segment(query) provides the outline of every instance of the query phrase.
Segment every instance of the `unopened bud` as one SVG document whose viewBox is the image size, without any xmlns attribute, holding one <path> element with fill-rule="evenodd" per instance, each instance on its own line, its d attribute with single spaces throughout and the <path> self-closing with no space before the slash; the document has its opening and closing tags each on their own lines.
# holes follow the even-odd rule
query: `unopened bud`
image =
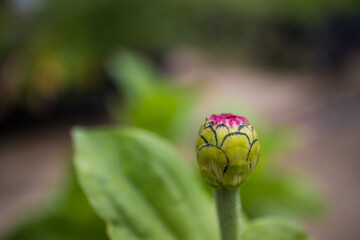
<svg viewBox="0 0 360 240">
<path fill-rule="evenodd" d="M 248 120 L 244 117 L 231 114 L 221 114 L 219 115 L 211 115 L 200 128 L 199 132 L 199 136 L 196 147 L 197 155 L 197 159 L 201 175 L 210 186 L 217 188 L 225 188 L 230 189 L 235 188 L 247 181 L 257 164 L 260 151 L 260 146 L 255 129 L 249 124 Z"/>
</svg>

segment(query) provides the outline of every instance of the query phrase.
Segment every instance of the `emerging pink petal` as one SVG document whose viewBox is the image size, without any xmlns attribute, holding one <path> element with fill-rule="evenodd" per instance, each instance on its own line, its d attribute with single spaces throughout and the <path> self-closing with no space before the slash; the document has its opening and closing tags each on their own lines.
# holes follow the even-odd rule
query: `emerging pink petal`
<svg viewBox="0 0 360 240">
<path fill-rule="evenodd" d="M 239 116 L 228 113 L 225 113 L 217 115 L 215 114 L 211 115 L 207 122 L 209 122 L 213 121 L 214 122 L 214 126 L 221 124 L 229 125 L 232 128 L 235 124 L 235 126 L 239 126 L 242 124 L 244 124 L 249 125 L 249 124 L 248 120 L 244 117 L 243 116 Z"/>
</svg>

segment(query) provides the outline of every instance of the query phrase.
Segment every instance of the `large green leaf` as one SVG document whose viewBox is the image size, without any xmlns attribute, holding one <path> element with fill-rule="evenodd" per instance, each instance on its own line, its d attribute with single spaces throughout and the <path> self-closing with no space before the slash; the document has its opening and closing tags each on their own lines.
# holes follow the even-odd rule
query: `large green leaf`
<svg viewBox="0 0 360 240">
<path fill-rule="evenodd" d="M 105 220 L 110 238 L 114 240 L 121 239 L 157 239 L 185 239 L 219 239 L 216 214 L 212 203 L 198 183 L 193 175 L 180 160 L 173 146 L 159 137 L 144 130 L 119 128 L 87 129 L 78 128 L 73 131 L 75 150 L 75 164 L 79 180 L 91 204 L 97 213 Z"/>
</svg>

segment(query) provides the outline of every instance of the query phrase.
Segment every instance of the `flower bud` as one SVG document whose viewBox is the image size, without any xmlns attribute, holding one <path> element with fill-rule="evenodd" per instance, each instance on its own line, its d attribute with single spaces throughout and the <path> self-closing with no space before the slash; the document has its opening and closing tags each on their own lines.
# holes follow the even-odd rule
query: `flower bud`
<svg viewBox="0 0 360 240">
<path fill-rule="evenodd" d="M 200 128 L 199 133 L 199 137 L 196 146 L 197 156 L 197 160 L 200 170 L 201 175 L 210 186 L 217 188 L 223 188 L 232 189 L 237 187 L 244 183 L 250 176 L 257 164 L 260 151 L 260 146 L 255 129 L 249 124 L 248 120 L 244 117 L 231 114 L 221 114 L 219 115 L 211 115 Z"/>
</svg>

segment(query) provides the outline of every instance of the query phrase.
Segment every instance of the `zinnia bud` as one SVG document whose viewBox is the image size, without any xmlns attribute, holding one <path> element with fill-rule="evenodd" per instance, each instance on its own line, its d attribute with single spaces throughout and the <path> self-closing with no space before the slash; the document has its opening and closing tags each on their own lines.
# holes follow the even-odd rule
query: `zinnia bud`
<svg viewBox="0 0 360 240">
<path fill-rule="evenodd" d="M 199 132 L 199 136 L 196 147 L 197 153 L 197 159 L 201 174 L 208 184 L 216 188 L 223 188 L 232 189 L 237 187 L 244 183 L 250 176 L 257 164 L 260 151 L 260 146 L 255 129 L 249 124 L 248 120 L 244 117 L 231 114 L 222 114 L 218 115 L 211 115 L 200 128 Z"/>
</svg>

